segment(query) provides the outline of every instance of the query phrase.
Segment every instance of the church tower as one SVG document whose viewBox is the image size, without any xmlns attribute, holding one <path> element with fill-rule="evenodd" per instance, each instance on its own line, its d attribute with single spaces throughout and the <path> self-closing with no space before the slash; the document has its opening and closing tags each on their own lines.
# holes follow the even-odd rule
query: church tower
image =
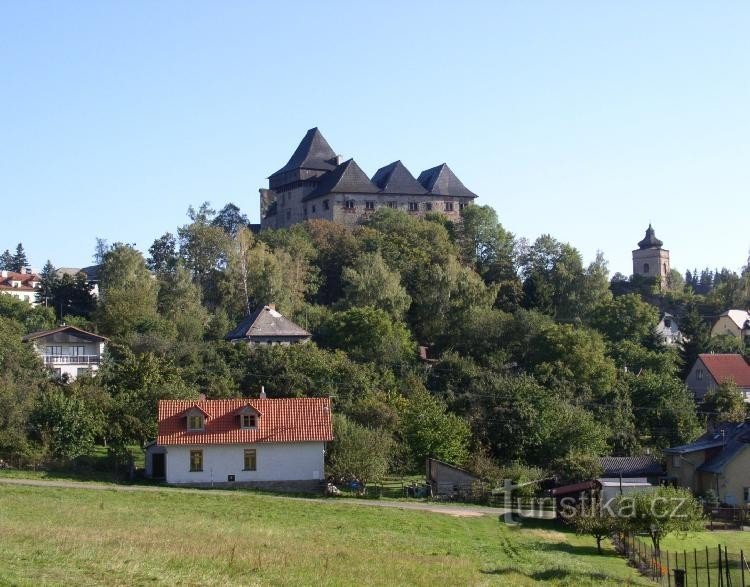
<svg viewBox="0 0 750 587">
<path fill-rule="evenodd" d="M 671 270 L 670 265 L 669 251 L 662 248 L 663 242 L 656 238 L 653 228 L 650 223 L 644 238 L 638 244 L 638 248 L 632 252 L 633 264 L 633 275 L 657 279 L 662 287 L 666 287 L 669 274 Z"/>
</svg>

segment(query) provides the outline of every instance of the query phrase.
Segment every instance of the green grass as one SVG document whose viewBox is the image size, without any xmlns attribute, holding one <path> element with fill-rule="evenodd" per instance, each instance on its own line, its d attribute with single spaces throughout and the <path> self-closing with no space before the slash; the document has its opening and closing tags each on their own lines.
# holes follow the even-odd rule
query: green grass
<svg viewBox="0 0 750 587">
<path fill-rule="evenodd" d="M 687 551 L 691 552 L 695 549 L 705 551 L 706 545 L 710 548 L 716 549 L 718 545 L 726 546 L 729 552 L 738 553 L 743 549 L 746 556 L 750 557 L 750 532 L 736 531 L 723 531 L 708 531 L 693 533 L 683 533 L 670 535 L 661 540 L 660 549 L 680 552 Z"/>
<path fill-rule="evenodd" d="M 167 491 L 131 491 L 45 488 L 0 485 L 0 584 L 29 585 L 70 584 L 313 585 L 388 585 L 449 583 L 463 585 L 530 585 L 542 581 L 557 585 L 594 585 L 649 584 L 610 550 L 597 556 L 592 538 L 579 537 L 546 524 L 510 528 L 493 517 L 473 518 L 318 501 L 293 500 L 241 492 L 226 494 Z"/>
</svg>

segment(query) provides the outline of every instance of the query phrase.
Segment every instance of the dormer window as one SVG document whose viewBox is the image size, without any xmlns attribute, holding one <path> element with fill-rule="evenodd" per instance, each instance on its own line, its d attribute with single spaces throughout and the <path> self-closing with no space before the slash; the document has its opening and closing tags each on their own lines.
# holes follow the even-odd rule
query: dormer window
<svg viewBox="0 0 750 587">
<path fill-rule="evenodd" d="M 189 415 L 188 418 L 188 430 L 196 431 L 197 430 L 203 430 L 205 426 L 204 425 L 204 417 L 201 415 Z"/>
<path fill-rule="evenodd" d="M 186 419 L 186 425 L 187 431 L 192 432 L 203 431 L 205 428 L 205 423 L 207 415 L 200 408 L 194 407 L 187 412 Z"/>
<path fill-rule="evenodd" d="M 237 416 L 239 420 L 240 429 L 253 429 L 257 428 L 258 422 L 260 415 L 252 406 L 246 405 L 237 412 Z"/>
</svg>

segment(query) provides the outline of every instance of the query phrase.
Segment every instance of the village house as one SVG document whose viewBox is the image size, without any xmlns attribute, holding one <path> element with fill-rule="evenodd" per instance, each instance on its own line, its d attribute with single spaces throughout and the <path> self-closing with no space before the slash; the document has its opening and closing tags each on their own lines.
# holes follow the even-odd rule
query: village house
<svg viewBox="0 0 750 587">
<path fill-rule="evenodd" d="M 683 337 L 675 318 L 670 313 L 663 313 L 659 323 L 656 328 L 656 332 L 664 341 L 667 346 L 671 346 L 679 344 L 683 341 Z"/>
<path fill-rule="evenodd" d="M 277 311 L 273 303 L 260 308 L 241 321 L 239 325 L 225 336 L 225 340 L 233 342 L 242 342 L 252 345 L 274 345 L 278 344 L 285 345 L 309 342 L 311 334 L 288 319 Z"/>
<path fill-rule="evenodd" d="M 750 367 L 741 354 L 700 354 L 688 375 L 685 382 L 687 386 L 693 394 L 697 403 L 702 402 L 705 394 L 719 386 L 723 381 L 732 381 L 738 386 L 746 402 L 750 402 Z"/>
<path fill-rule="evenodd" d="M 201 486 L 228 486 L 237 485 L 286 491 L 320 491 L 324 475 L 325 444 L 333 439 L 331 405 L 330 398 L 301 398 L 267 399 L 262 392 L 260 399 L 186 400 L 160 400 L 158 406 L 158 434 L 156 440 L 146 448 L 146 476 L 164 480 L 170 484 Z"/>
<path fill-rule="evenodd" d="M 59 377 L 65 376 L 70 381 L 83 374 L 94 374 L 99 368 L 106 348 L 107 338 L 72 326 L 62 326 L 55 329 L 31 333 L 23 337 L 22 341 L 31 343 L 42 359 L 45 366 L 50 369 Z"/>
<path fill-rule="evenodd" d="M 400 161 L 395 161 L 379 169 L 370 179 L 352 158 L 346 161 L 335 153 L 317 128 L 309 130 L 287 163 L 269 177 L 269 187 L 260 189 L 261 228 L 282 228 L 311 219 L 324 219 L 351 226 L 356 225 L 382 207 L 402 210 L 412 215 L 422 216 L 430 212 L 440 212 L 453 221 L 460 220 L 460 211 L 473 202 L 477 195 L 468 190 L 448 166 L 444 163 L 423 171 L 416 179 Z"/>
<path fill-rule="evenodd" d="M 38 306 L 37 295 L 37 291 L 41 282 L 41 277 L 29 269 L 22 273 L 5 270 L 0 271 L 0 294 L 10 295 L 33 306 Z"/>
<path fill-rule="evenodd" d="M 735 309 L 731 309 L 719 316 L 712 328 L 710 333 L 711 337 L 722 336 L 730 336 L 738 339 L 746 345 L 750 346 L 750 311 Z"/>
<path fill-rule="evenodd" d="M 689 488 L 699 496 L 712 489 L 721 502 L 730 505 L 750 504 L 750 424 L 746 423 L 725 423 L 711 429 L 692 443 L 666 449 L 667 461 L 667 478 L 674 481 L 680 486 Z"/>
</svg>

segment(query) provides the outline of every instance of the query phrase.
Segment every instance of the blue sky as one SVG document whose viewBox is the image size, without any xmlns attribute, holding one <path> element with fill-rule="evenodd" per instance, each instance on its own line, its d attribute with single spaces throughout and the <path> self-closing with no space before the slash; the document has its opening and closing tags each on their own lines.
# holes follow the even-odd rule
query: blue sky
<svg viewBox="0 0 750 587">
<path fill-rule="evenodd" d="M 0 2 L 0 198 L 3 222 L 0 251 L 22 240 L 36 268 L 49 257 L 57 267 L 89 264 L 96 237 L 134 243 L 144 251 L 159 234 L 185 223 L 188 204 L 234 202 L 257 222 L 258 191 L 269 174 L 284 164 L 307 129 L 317 125 L 337 152 L 354 157 L 367 173 L 400 158 L 413 173 L 445 161 L 515 235 L 532 239 L 545 232 L 576 245 L 588 261 L 602 249 L 613 271 L 630 272 L 630 252 L 651 220 L 678 269 L 724 266 L 740 269 L 750 249 L 749 211 L 750 157 L 750 2 L 527 2 L 119 2 Z"/>
</svg>

